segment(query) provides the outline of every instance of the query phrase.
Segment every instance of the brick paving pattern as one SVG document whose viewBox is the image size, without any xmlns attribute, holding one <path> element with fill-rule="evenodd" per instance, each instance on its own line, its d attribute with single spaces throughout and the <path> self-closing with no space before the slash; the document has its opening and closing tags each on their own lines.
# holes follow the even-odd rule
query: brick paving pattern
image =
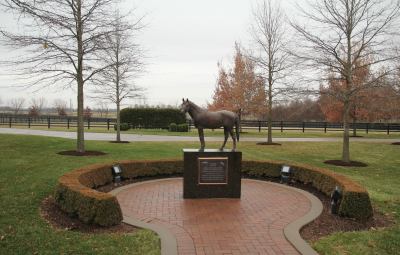
<svg viewBox="0 0 400 255">
<path fill-rule="evenodd" d="M 245 179 L 242 180 L 242 199 L 183 199 L 183 180 L 175 178 L 146 183 L 132 187 L 120 192 L 117 196 L 124 215 L 136 218 L 143 221 L 159 224 L 165 227 L 174 234 L 177 240 L 179 255 L 194 254 L 200 255 L 227 254 L 299 254 L 285 238 L 283 232 L 284 227 L 293 221 L 305 215 L 311 209 L 311 204 L 307 198 L 298 192 L 286 189 L 273 184 Z"/>
</svg>

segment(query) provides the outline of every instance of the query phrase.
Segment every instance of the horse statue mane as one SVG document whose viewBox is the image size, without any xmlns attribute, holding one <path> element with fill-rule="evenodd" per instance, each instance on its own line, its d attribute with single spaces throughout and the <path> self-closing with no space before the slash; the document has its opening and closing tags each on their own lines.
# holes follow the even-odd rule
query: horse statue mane
<svg viewBox="0 0 400 255">
<path fill-rule="evenodd" d="M 233 141 L 233 151 L 237 150 L 236 149 L 236 141 L 239 141 L 239 118 L 237 114 L 233 112 L 224 110 L 218 111 L 209 111 L 205 109 L 200 107 L 187 99 L 182 99 L 181 109 L 184 113 L 188 113 L 194 122 L 196 129 L 197 127 L 201 146 L 200 150 L 204 150 L 205 146 L 204 135 L 204 129 L 215 129 L 223 127 L 224 129 L 224 142 L 220 148 L 221 152 L 224 149 L 230 133 Z M 234 127 L 236 127 L 236 133 L 233 131 Z"/>
</svg>

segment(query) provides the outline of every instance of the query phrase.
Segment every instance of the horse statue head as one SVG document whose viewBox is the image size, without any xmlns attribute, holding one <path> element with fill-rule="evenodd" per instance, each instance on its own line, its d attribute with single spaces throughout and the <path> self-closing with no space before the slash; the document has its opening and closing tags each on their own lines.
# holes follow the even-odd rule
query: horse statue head
<svg viewBox="0 0 400 255">
<path fill-rule="evenodd" d="M 188 99 L 184 100 L 186 99 L 182 98 L 182 103 L 180 107 L 181 111 L 184 113 L 185 113 L 189 112 L 190 108 L 190 103 Z"/>
</svg>

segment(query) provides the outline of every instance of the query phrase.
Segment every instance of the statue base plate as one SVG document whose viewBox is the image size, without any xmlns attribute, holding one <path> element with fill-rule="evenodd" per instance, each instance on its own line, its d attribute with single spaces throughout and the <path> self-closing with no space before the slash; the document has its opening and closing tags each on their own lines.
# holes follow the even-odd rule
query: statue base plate
<svg viewBox="0 0 400 255">
<path fill-rule="evenodd" d="M 184 155 L 184 172 L 183 176 L 184 180 L 183 191 L 183 198 L 240 198 L 241 192 L 241 169 L 242 153 L 237 151 L 225 150 L 223 151 L 211 149 L 207 149 L 202 151 L 197 149 L 183 149 Z"/>
</svg>

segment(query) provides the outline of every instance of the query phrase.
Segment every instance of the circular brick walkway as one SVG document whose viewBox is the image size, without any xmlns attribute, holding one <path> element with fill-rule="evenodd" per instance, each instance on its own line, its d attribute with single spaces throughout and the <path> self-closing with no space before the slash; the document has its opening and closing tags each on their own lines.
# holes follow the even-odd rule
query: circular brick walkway
<svg viewBox="0 0 400 255">
<path fill-rule="evenodd" d="M 246 179 L 242 179 L 242 194 L 241 199 L 183 199 L 183 182 L 181 178 L 173 178 L 141 183 L 127 188 L 118 193 L 117 197 L 124 215 L 133 218 L 149 223 L 160 225 L 166 228 L 175 235 L 178 247 L 178 254 L 195 254 L 200 255 L 205 254 L 209 255 L 216 254 L 299 254 L 293 246 L 286 240 L 283 230 L 290 223 L 307 214 L 311 208 L 311 203 L 303 194 L 274 184 Z"/>
</svg>

